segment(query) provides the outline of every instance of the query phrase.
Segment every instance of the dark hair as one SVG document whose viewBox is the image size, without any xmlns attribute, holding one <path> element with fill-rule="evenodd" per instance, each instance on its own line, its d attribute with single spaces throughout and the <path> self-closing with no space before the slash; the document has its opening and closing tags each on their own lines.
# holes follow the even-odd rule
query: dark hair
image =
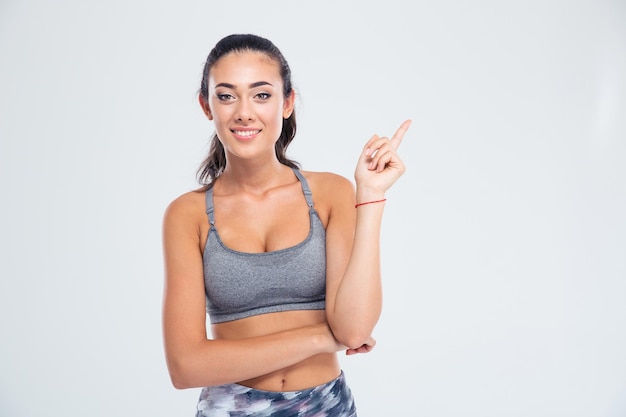
<svg viewBox="0 0 626 417">
<path fill-rule="evenodd" d="M 210 71 L 220 58 L 233 52 L 246 52 L 250 51 L 263 53 L 278 64 L 280 73 L 283 83 L 283 93 L 286 99 L 293 91 L 290 67 L 279 49 L 269 40 L 256 35 L 248 34 L 232 34 L 221 39 L 210 52 L 205 63 L 199 93 L 203 101 L 208 102 L 208 77 Z M 202 184 L 210 187 L 213 183 L 222 173 L 226 166 L 226 159 L 224 149 L 215 132 L 212 138 L 208 156 L 202 163 L 197 172 L 197 180 Z M 292 168 L 300 168 L 299 163 L 286 157 L 286 151 L 288 146 L 294 138 L 296 133 L 296 123 L 295 110 L 287 119 L 283 119 L 283 127 L 279 138 L 275 145 L 275 151 L 279 162 Z"/>
</svg>

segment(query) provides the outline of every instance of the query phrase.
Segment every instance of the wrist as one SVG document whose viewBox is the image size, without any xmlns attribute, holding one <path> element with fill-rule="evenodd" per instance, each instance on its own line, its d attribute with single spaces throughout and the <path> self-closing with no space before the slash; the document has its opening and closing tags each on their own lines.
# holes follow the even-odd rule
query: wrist
<svg viewBox="0 0 626 417">
<path fill-rule="evenodd" d="M 385 199 L 385 192 L 380 190 L 366 187 L 357 187 L 356 192 L 356 203 L 360 203 L 368 201 L 372 201 L 383 200 Z"/>
<path fill-rule="evenodd" d="M 355 204 L 355 208 L 357 208 L 361 206 L 372 204 L 383 203 L 386 201 L 386 198 L 382 198 L 382 199 L 359 202 L 358 202 Z"/>
</svg>

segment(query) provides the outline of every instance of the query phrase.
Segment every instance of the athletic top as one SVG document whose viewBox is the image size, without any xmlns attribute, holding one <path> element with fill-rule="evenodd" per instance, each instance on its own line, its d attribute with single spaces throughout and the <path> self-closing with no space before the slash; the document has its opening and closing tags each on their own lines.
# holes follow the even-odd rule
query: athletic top
<svg viewBox="0 0 626 417">
<path fill-rule="evenodd" d="M 296 310 L 321 310 L 325 308 L 325 286 L 326 268 L 325 245 L 325 229 L 314 207 L 311 191 L 305 177 L 295 168 L 294 173 L 301 183 L 305 199 L 309 207 L 310 228 L 308 236 L 300 243 L 291 247 L 271 252 L 255 253 L 240 252 L 226 247 L 220 238 L 214 220 L 213 192 L 211 188 L 206 191 L 206 210 L 210 225 L 207 240 L 203 254 L 204 279 L 206 298 L 206 307 L 211 323 L 220 323 L 266 313 Z"/>
</svg>

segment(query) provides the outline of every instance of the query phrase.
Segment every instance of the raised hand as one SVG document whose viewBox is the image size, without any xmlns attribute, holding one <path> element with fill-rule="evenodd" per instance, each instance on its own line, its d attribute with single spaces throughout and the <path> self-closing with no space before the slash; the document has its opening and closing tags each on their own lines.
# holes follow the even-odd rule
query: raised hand
<svg viewBox="0 0 626 417">
<path fill-rule="evenodd" d="M 405 120 L 391 138 L 383 137 L 375 135 L 366 143 L 360 156 L 355 171 L 355 179 L 357 188 L 363 187 L 383 195 L 405 171 L 405 165 L 398 155 L 397 150 L 403 138 L 411 123 L 411 120 Z"/>
</svg>

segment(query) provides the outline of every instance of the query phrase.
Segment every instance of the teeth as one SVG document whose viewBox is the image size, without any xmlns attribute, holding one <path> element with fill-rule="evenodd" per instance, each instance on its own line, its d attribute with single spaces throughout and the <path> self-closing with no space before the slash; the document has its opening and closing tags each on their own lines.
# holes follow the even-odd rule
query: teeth
<svg viewBox="0 0 626 417">
<path fill-rule="evenodd" d="M 246 137 L 254 135 L 260 132 L 258 131 L 260 130 L 256 130 L 252 131 L 234 131 L 235 134 L 240 136 L 244 136 Z"/>
</svg>

